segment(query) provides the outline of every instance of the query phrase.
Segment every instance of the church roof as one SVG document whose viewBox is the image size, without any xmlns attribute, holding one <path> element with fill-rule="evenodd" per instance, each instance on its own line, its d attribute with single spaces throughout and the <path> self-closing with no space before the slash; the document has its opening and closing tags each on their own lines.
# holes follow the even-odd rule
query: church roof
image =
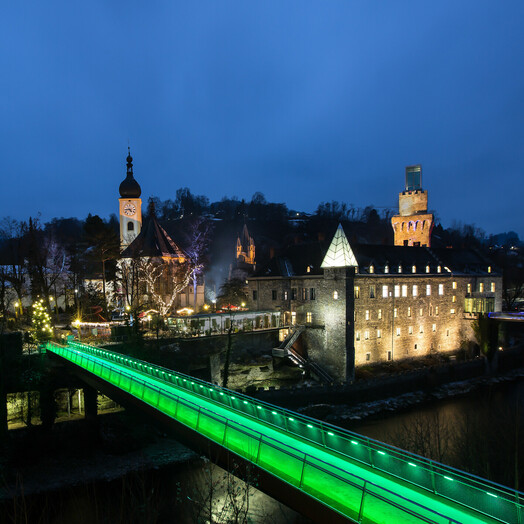
<svg viewBox="0 0 524 524">
<path fill-rule="evenodd" d="M 121 183 L 119 187 L 119 192 L 122 198 L 139 198 L 141 194 L 141 188 L 137 181 L 134 179 L 133 172 L 132 158 L 129 151 L 127 159 L 127 174 L 125 179 Z"/>
<path fill-rule="evenodd" d="M 121 258 L 157 257 L 180 258 L 187 258 L 183 251 L 172 239 L 159 223 L 154 213 L 151 213 L 140 233 L 135 239 L 121 254 Z"/>
<path fill-rule="evenodd" d="M 339 224 L 333 239 L 321 265 L 322 268 L 347 267 L 354 267 L 358 266 L 358 263 L 348 241 L 341 224 Z"/>
</svg>

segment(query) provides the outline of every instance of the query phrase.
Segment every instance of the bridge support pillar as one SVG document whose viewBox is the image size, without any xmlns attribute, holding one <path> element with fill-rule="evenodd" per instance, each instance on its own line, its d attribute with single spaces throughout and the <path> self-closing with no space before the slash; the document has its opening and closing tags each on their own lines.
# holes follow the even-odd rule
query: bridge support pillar
<svg viewBox="0 0 524 524">
<path fill-rule="evenodd" d="M 210 381 L 214 384 L 220 385 L 221 376 L 220 371 L 221 371 L 220 360 L 220 354 L 210 354 L 209 359 Z"/>
<path fill-rule="evenodd" d="M 89 385 L 85 385 L 83 388 L 84 396 L 85 418 L 92 421 L 96 420 L 97 414 L 97 390 Z"/>
<path fill-rule="evenodd" d="M 53 426 L 56 416 L 56 405 L 54 395 L 54 389 L 51 385 L 46 385 L 40 389 L 40 400 L 41 420 L 43 428 L 49 429 Z"/>
</svg>

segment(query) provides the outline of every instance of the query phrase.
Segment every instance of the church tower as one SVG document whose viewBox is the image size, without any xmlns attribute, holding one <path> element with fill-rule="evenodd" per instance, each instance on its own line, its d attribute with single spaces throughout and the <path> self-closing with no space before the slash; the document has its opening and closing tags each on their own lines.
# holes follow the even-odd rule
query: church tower
<svg viewBox="0 0 524 524">
<path fill-rule="evenodd" d="M 431 234 L 434 223 L 434 219 L 433 214 L 428 213 L 427 206 L 428 198 L 427 191 L 422 189 L 422 172 L 421 165 L 406 166 L 405 190 L 399 194 L 399 214 L 392 217 L 391 222 L 394 232 L 394 244 L 398 246 L 430 246 L 431 242 Z"/>
<path fill-rule="evenodd" d="M 142 225 L 141 198 L 141 187 L 134 178 L 133 172 L 132 158 L 128 147 L 127 166 L 127 177 L 120 183 L 119 190 L 120 195 L 119 202 L 120 238 L 120 247 L 122 251 L 133 242 L 140 232 Z"/>
</svg>

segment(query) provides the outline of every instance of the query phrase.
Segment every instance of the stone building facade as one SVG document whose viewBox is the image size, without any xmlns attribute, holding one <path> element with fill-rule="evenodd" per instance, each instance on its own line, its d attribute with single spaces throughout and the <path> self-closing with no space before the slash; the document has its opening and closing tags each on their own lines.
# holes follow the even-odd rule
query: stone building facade
<svg viewBox="0 0 524 524">
<path fill-rule="evenodd" d="M 502 306 L 502 277 L 488 261 L 474 251 L 397 246 L 359 245 L 350 246 L 340 225 L 332 243 L 321 264 L 316 260 L 293 259 L 292 255 L 282 260 L 274 260 L 271 268 L 248 279 L 250 308 L 260 310 L 278 309 L 287 324 L 305 326 L 302 345 L 309 359 L 325 368 L 336 380 L 342 382 L 352 379 L 355 366 L 456 350 L 462 342 L 473 338 L 472 323 L 478 312 L 500 311 Z"/>
</svg>

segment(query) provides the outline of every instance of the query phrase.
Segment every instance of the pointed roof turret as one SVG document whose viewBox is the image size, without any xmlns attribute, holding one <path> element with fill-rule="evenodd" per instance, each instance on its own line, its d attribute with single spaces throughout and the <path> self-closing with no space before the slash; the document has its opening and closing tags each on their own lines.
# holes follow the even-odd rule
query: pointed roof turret
<svg viewBox="0 0 524 524">
<path fill-rule="evenodd" d="M 132 163 L 133 159 L 130 154 L 130 149 L 128 146 L 127 167 L 127 173 L 126 177 L 122 182 L 119 187 L 119 191 L 122 198 L 139 198 L 141 194 L 141 188 L 137 181 L 134 179 L 133 172 L 133 165 Z"/>
<path fill-rule="evenodd" d="M 348 267 L 358 267 L 358 263 L 354 254 L 350 246 L 341 224 L 339 225 L 328 250 L 321 265 L 321 268 Z"/>
</svg>

